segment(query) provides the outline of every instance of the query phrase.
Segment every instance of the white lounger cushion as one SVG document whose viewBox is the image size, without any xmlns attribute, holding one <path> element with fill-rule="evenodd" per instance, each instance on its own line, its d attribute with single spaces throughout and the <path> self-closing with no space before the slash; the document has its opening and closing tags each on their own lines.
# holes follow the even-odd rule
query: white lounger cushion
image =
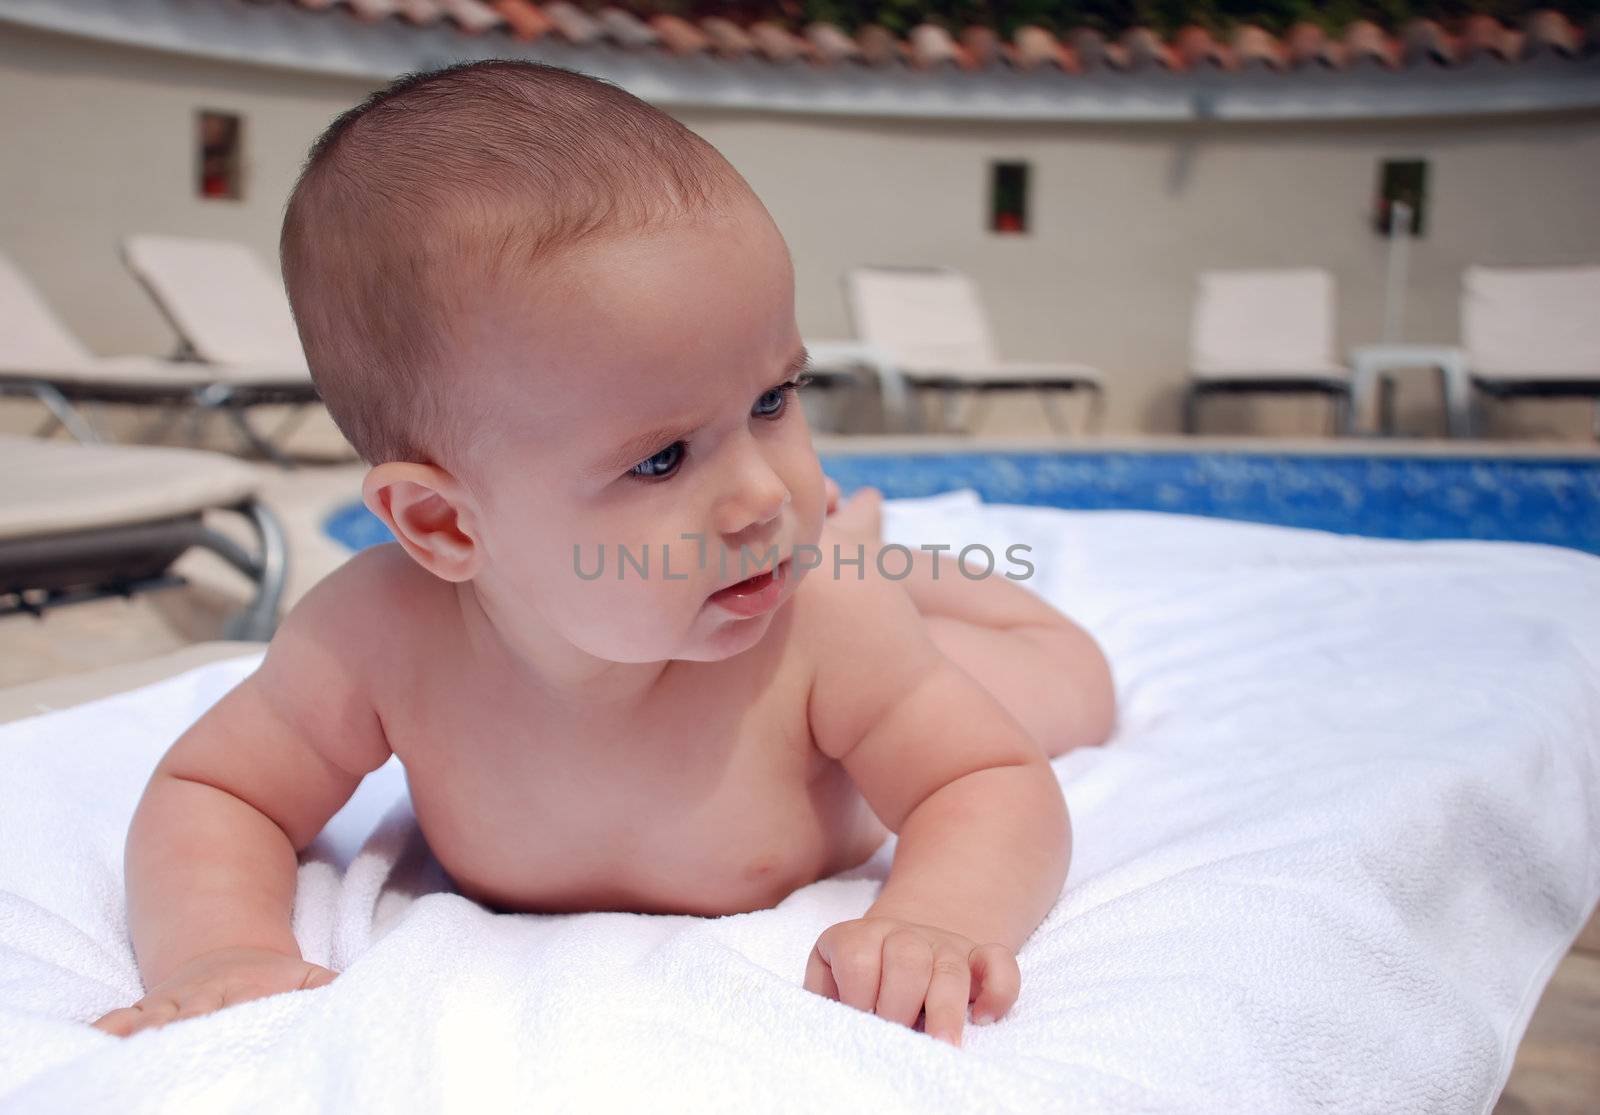
<svg viewBox="0 0 1600 1115">
<path fill-rule="evenodd" d="M 202 360 L 214 364 L 302 372 L 307 366 L 287 298 L 279 279 L 250 248 L 235 242 L 197 238 L 141 235 L 129 237 L 124 246 L 125 258 Z"/>
<path fill-rule="evenodd" d="M 0 541 L 174 518 L 210 508 L 233 506 L 254 493 L 259 483 L 257 471 L 243 461 L 211 452 L 157 447 L 85 445 L 0 434 L 0 476 L 10 477 L 4 498 L 0 498 Z"/>
<path fill-rule="evenodd" d="M 54 365 L 73 366 L 92 362 L 93 356 L 61 322 L 31 284 L 4 255 L 0 255 L 0 371 L 35 371 L 39 368 Z"/>
<path fill-rule="evenodd" d="M 26 278 L 4 255 L 0 255 L 0 375 L 63 381 L 101 383 L 144 382 L 193 387 L 202 386 L 212 378 L 197 375 L 194 366 L 188 367 L 155 357 L 138 356 L 97 358 L 69 331 Z"/>
<path fill-rule="evenodd" d="M 1052 383 L 1067 381 L 1101 381 L 1098 369 L 1072 362 L 1008 361 L 1000 359 L 977 286 L 968 275 L 950 268 L 917 268 L 863 267 L 850 270 L 846 280 L 856 332 L 866 341 L 893 353 L 898 369 L 911 380 L 934 376 L 978 384 L 990 379 Z"/>
<path fill-rule="evenodd" d="M 300 870 L 295 928 L 306 955 L 343 973 L 327 988 L 264 1000 L 119 1042 L 83 1024 L 140 993 L 121 898 L 124 829 L 149 772 L 170 740 L 253 666 L 254 658 L 209 667 L 147 689 L 0 728 L 0 1108 L 10 1111 L 530 1110 L 1000 1112 L 1487 1112 L 1543 985 L 1600 893 L 1600 560 L 1577 552 L 1513 544 L 1388 542 L 1171 516 L 995 507 L 938 499 L 887 504 L 887 535 L 905 544 L 1031 544 L 1035 588 L 1075 613 L 1106 645 L 1118 678 L 1123 720 L 1116 741 L 1054 762 L 1073 812 L 1076 848 L 1066 894 L 1021 951 L 1022 998 L 1007 1019 L 969 1030 L 962 1050 L 803 991 L 804 958 L 821 930 L 868 908 L 891 862 L 892 840 L 861 868 L 799 890 L 774 909 L 718 919 L 620 914 L 499 916 L 445 890 L 417 835 L 397 767 L 382 767 L 313 847 Z"/>
<path fill-rule="evenodd" d="M 236 386 L 274 386 L 286 380 L 281 367 L 226 367 L 141 355 L 99 357 L 90 352 L 64 325 L 21 272 L 0 253 L 0 378 L 48 381 L 64 388 L 95 386 L 132 391 L 179 392 L 194 391 L 219 382 Z"/>
<path fill-rule="evenodd" d="M 1469 266 L 1464 277 L 1461 311 L 1463 343 L 1468 352 L 1472 373 L 1490 378 L 1523 379 L 1600 379 L 1600 266 L 1552 268 L 1494 268 Z"/>
<path fill-rule="evenodd" d="M 1198 378 L 1303 379 L 1348 379 L 1349 371 L 1336 360 L 1334 343 L 1335 287 L 1332 275 L 1320 268 L 1212 271 L 1201 273 L 1191 323 L 1189 363 L 1191 372 Z"/>
</svg>

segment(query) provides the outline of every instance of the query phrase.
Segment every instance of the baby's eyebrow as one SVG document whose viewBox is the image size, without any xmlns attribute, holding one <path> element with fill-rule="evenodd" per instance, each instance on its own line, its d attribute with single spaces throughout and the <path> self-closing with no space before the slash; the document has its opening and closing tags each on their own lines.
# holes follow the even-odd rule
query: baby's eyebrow
<svg viewBox="0 0 1600 1115">
<path fill-rule="evenodd" d="M 697 428 L 699 424 L 679 423 L 680 424 L 658 426 L 629 439 L 592 469 L 593 475 L 606 475 L 630 468 L 677 441 L 685 438 Z M 802 345 L 790 359 L 782 372 L 781 383 L 807 372 L 811 366 L 811 358 L 808 350 Z"/>
</svg>

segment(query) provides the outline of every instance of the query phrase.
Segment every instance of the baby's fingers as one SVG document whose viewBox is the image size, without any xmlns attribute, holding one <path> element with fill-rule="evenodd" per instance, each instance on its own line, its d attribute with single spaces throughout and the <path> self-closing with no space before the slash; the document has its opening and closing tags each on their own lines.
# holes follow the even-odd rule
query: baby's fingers
<svg viewBox="0 0 1600 1115">
<path fill-rule="evenodd" d="M 967 958 L 961 952 L 951 948 L 941 948 L 934 957 L 932 976 L 926 996 L 924 1030 L 931 1037 L 959 1047 L 962 1030 L 965 1023 L 972 977 Z"/>
<path fill-rule="evenodd" d="M 831 927 L 819 937 L 814 947 L 812 961 L 808 963 L 808 987 L 812 986 L 809 974 L 812 964 L 819 960 L 825 965 L 835 986 L 835 998 L 847 1005 L 871 1014 L 877 999 L 881 967 L 882 935 L 869 930 L 864 931 L 859 922 L 845 922 Z"/>
<path fill-rule="evenodd" d="M 839 999 L 839 989 L 828 965 L 821 955 L 819 948 L 814 947 L 808 958 L 805 977 L 803 984 L 805 990 L 835 1000 Z"/>
<path fill-rule="evenodd" d="M 144 1000 L 132 1006 L 111 1011 L 94 1022 L 92 1026 L 114 1036 L 126 1037 L 141 1030 L 160 1026 L 175 1019 L 178 1012 L 177 1002 L 167 998 L 151 1000 Z"/>
<path fill-rule="evenodd" d="M 919 934 L 903 929 L 890 932 L 883 941 L 881 983 L 877 993 L 876 1012 L 882 1018 L 912 1028 L 923 1006 L 932 976 L 934 955 L 932 946 Z"/>
<path fill-rule="evenodd" d="M 986 944 L 973 949 L 969 957 L 973 997 L 972 1014 L 974 1023 L 981 1024 L 1000 1018 L 1013 1006 L 1020 992 L 1020 972 L 1014 953 L 1002 944 Z"/>
</svg>

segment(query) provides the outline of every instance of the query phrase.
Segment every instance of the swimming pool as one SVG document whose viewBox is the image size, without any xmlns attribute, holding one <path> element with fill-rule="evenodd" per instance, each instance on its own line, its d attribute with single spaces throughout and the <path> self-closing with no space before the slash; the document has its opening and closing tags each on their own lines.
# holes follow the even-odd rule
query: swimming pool
<svg viewBox="0 0 1600 1115">
<path fill-rule="evenodd" d="M 1183 513 L 1395 539 L 1474 539 L 1546 543 L 1600 554 L 1600 456 L 1528 456 L 1317 453 L 1306 451 L 1093 450 L 1089 451 L 910 451 L 900 452 L 823 452 L 823 465 L 846 492 L 869 483 L 891 498 L 919 497 L 962 488 L 974 488 L 985 501 L 1095 510 L 1139 510 Z M 337 509 L 324 523 L 327 534 L 357 550 L 390 540 L 387 529 L 358 502 Z"/>
</svg>

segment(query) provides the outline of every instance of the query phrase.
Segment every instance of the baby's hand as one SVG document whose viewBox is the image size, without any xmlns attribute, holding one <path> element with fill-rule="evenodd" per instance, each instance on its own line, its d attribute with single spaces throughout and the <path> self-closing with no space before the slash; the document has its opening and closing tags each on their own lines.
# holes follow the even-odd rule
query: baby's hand
<svg viewBox="0 0 1600 1115">
<path fill-rule="evenodd" d="M 127 1036 L 140 1030 L 157 1027 L 173 1021 L 199 1016 L 239 1003 L 274 994 L 325 986 L 337 976 L 333 971 L 291 956 L 261 948 L 229 948 L 203 954 L 180 968 L 133 1006 L 111 1011 L 93 1023 L 94 1027 L 117 1036 Z"/>
<path fill-rule="evenodd" d="M 979 945 L 967 938 L 945 930 L 884 917 L 868 917 L 834 924 L 820 936 L 809 957 L 804 984 L 806 989 L 913 1028 L 920 1012 L 925 1014 L 925 1033 L 959 1047 L 968 1002 L 973 1002 L 973 1021 L 980 1024 L 1002 1017 L 1014 1003 L 1020 990 L 1020 973 L 1013 950 L 1002 944 Z"/>
</svg>

